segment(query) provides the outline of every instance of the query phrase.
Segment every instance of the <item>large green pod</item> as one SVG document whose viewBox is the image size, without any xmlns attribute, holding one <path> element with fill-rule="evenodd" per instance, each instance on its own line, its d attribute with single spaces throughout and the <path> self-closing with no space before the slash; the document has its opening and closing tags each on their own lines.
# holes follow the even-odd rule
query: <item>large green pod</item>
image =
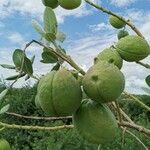
<svg viewBox="0 0 150 150">
<path fill-rule="evenodd" d="M 111 15 L 109 18 L 109 21 L 111 25 L 115 28 L 119 29 L 124 27 L 126 24 L 125 22 L 121 20 L 116 17 Z"/>
<path fill-rule="evenodd" d="M 82 99 L 82 93 L 81 88 L 78 82 L 72 74 L 64 68 L 61 69 L 57 71 L 52 71 L 44 76 L 40 81 L 39 83 L 38 90 L 38 96 L 41 107 L 45 113 L 51 116 L 63 116 L 70 115 L 76 111 L 80 104 Z"/>
<path fill-rule="evenodd" d="M 90 68 L 87 72 L 83 79 L 83 88 L 85 92 L 91 99 L 96 101 L 102 103 L 113 101 L 117 99 L 120 96 L 124 89 L 125 85 L 125 81 L 123 73 L 114 65 L 109 63 L 105 61 L 101 61 Z"/>
<path fill-rule="evenodd" d="M 0 139 L 0 150 L 11 150 L 10 145 L 11 144 L 7 143 L 9 142 L 4 139 Z"/>
<path fill-rule="evenodd" d="M 120 69 L 121 69 L 123 64 L 123 60 L 122 59 L 118 53 L 114 48 L 110 47 L 111 48 L 107 48 L 105 49 L 97 55 L 94 59 L 94 64 L 98 63 L 100 61 L 106 61 L 115 65 Z"/>
<path fill-rule="evenodd" d="M 58 0 L 42 0 L 43 4 L 48 7 L 51 7 L 52 9 L 56 8 L 59 4 L 58 5 Z"/>
<path fill-rule="evenodd" d="M 88 141 L 95 144 L 105 144 L 112 141 L 116 139 L 118 130 L 118 128 L 116 120 L 114 116 L 110 110 L 107 106 L 90 100 L 84 100 L 79 108 L 73 116 L 73 122 L 75 127 L 81 136 Z"/>
<path fill-rule="evenodd" d="M 118 52 L 124 60 L 131 62 L 136 61 L 137 61 L 141 60 L 145 58 L 149 55 L 150 55 L 150 47 L 146 40 L 139 36 L 133 35 L 129 35 L 125 37 L 120 39 L 116 45 L 116 48 Z"/>
<path fill-rule="evenodd" d="M 70 10 L 74 9 L 80 6 L 81 4 L 81 0 L 58 0 L 60 6 L 65 9 Z"/>
</svg>

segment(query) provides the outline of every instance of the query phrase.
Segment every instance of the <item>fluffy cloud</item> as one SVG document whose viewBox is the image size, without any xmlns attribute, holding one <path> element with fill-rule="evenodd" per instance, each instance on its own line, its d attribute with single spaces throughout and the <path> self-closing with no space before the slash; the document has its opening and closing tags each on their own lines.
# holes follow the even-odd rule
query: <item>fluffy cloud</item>
<svg viewBox="0 0 150 150">
<path fill-rule="evenodd" d="M 18 12 L 22 14 L 23 15 L 30 15 L 39 19 L 41 19 L 43 14 L 44 9 L 44 5 L 43 7 L 41 0 L 12 0 L 1 0 L 0 5 L 0 14 L 1 14 L 0 18 L 3 18 L 7 16 L 13 15 L 13 13 Z M 74 10 L 70 11 L 68 11 L 60 7 L 59 7 L 56 9 L 55 10 L 58 20 L 59 23 L 62 23 L 64 21 L 65 17 L 69 16 L 80 17 L 88 15 L 92 13 L 91 9 L 87 9 L 86 5 L 85 3 L 81 3 L 83 4 L 78 8 Z M 98 0 L 93 0 L 93 2 L 98 3 Z"/>
<path fill-rule="evenodd" d="M 118 6 L 118 7 L 122 7 L 127 6 L 135 2 L 137 0 L 110 0 L 112 4 Z"/>
</svg>

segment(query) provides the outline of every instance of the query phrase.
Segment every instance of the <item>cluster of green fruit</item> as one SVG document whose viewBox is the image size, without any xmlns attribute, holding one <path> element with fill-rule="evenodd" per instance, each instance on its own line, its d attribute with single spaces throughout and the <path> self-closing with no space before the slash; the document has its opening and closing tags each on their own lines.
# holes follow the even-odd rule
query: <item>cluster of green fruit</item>
<svg viewBox="0 0 150 150">
<path fill-rule="evenodd" d="M 11 150 L 9 143 L 4 139 L 0 139 L 0 150 Z"/>
<path fill-rule="evenodd" d="M 73 115 L 73 122 L 75 127 L 79 132 L 81 136 L 92 143 L 103 144 L 111 141 L 115 139 L 117 135 L 118 129 L 117 122 L 113 114 L 107 105 L 107 103 L 117 100 L 123 92 L 125 85 L 125 79 L 123 74 L 120 70 L 123 64 L 123 60 L 129 61 L 138 61 L 143 59 L 150 54 L 150 48 L 146 40 L 138 36 L 132 35 L 128 35 L 124 36 L 120 35 L 120 38 L 116 45 L 103 50 L 94 60 L 94 64 L 87 72 L 83 77 L 81 83 L 81 78 L 77 75 L 76 77 L 73 72 L 68 70 L 63 67 L 58 70 L 54 70 L 42 77 L 38 85 L 37 93 L 35 101 L 36 105 L 41 108 L 47 115 L 52 116 L 64 116 Z M 117 18 L 110 16 L 110 23 L 113 27 L 117 28 L 121 28 L 125 26 L 125 23 Z M 83 100 L 82 95 L 83 92 L 85 92 L 88 98 Z"/>
<path fill-rule="evenodd" d="M 48 7 L 51 7 L 53 9 L 58 8 L 56 7 L 60 6 L 65 9 L 70 10 L 74 9 L 80 6 L 81 4 L 81 0 L 42 0 L 43 4 Z"/>
</svg>

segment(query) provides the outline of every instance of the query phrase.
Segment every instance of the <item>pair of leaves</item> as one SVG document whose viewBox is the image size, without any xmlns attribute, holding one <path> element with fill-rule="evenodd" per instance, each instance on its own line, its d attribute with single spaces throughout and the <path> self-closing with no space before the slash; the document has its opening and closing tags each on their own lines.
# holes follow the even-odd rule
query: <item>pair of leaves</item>
<svg viewBox="0 0 150 150">
<path fill-rule="evenodd" d="M 44 29 L 40 26 L 38 22 L 34 20 L 33 22 L 32 20 L 32 25 L 39 34 L 46 39 L 46 40 L 51 42 L 52 41 L 57 40 L 61 42 L 63 42 L 64 41 L 66 37 L 64 33 L 59 31 L 58 32 L 57 26 L 58 28 L 57 21 L 57 20 L 54 12 L 52 8 L 48 7 L 46 7 L 44 13 L 43 20 L 44 18 Z"/>
<path fill-rule="evenodd" d="M 32 63 L 30 59 L 28 59 L 23 51 L 19 49 L 16 49 L 13 54 L 13 61 L 16 67 L 17 68 L 22 71 L 29 75 L 32 75 L 33 73 Z"/>
</svg>

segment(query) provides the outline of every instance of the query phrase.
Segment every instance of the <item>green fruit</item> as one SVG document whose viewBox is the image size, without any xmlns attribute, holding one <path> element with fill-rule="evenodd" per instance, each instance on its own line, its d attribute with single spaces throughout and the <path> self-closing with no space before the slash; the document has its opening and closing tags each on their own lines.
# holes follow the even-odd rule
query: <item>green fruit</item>
<svg viewBox="0 0 150 150">
<path fill-rule="evenodd" d="M 97 55 L 98 56 L 94 58 L 94 64 L 98 63 L 100 61 L 106 61 L 115 65 L 120 69 L 122 68 L 123 62 L 122 58 L 120 56 L 117 51 L 113 48 L 108 48 L 106 49 L 105 49 Z"/>
<path fill-rule="evenodd" d="M 0 150 L 11 150 L 10 145 L 5 139 L 0 139 Z"/>
<path fill-rule="evenodd" d="M 71 10 L 76 8 L 80 6 L 81 4 L 81 0 L 58 0 L 60 6 L 65 9 Z"/>
<path fill-rule="evenodd" d="M 124 30 L 120 30 L 118 33 L 118 36 L 117 34 L 118 39 L 120 39 L 129 35 L 129 33 L 128 32 Z"/>
<path fill-rule="evenodd" d="M 116 48 L 121 57 L 125 60 L 130 62 L 137 61 L 141 60 L 147 57 L 150 53 L 150 49 L 149 45 L 146 40 L 142 38 L 139 36 L 131 35 L 129 35 L 125 37 L 121 39 L 120 39 L 116 45 Z"/>
<path fill-rule="evenodd" d="M 73 116 L 73 122 L 75 127 L 81 136 L 88 141 L 95 144 L 105 144 L 114 140 L 116 140 L 118 129 L 116 120 L 114 116 L 110 110 L 107 106 L 90 100 L 84 100 L 79 108 Z"/>
<path fill-rule="evenodd" d="M 83 88 L 88 97 L 95 101 L 102 103 L 113 101 L 117 99 L 120 96 L 124 89 L 125 85 L 125 81 L 124 76 L 120 70 L 116 66 L 105 61 L 100 61 L 100 62 L 91 67 L 87 72 L 83 79 Z"/>
<path fill-rule="evenodd" d="M 52 71 L 44 76 L 39 82 L 38 91 L 37 95 L 38 94 L 40 105 L 44 112 L 49 115 L 52 116 L 64 116 L 73 114 L 77 109 L 80 105 L 80 103 L 82 99 L 82 93 L 81 88 L 78 82 L 71 73 L 64 68 L 61 69 L 57 71 Z"/>
<path fill-rule="evenodd" d="M 110 24 L 115 28 L 119 29 L 124 27 L 126 24 L 125 22 L 121 20 L 114 16 L 110 16 L 109 19 Z"/>
<path fill-rule="evenodd" d="M 43 4 L 48 7 L 51 7 L 53 9 L 57 7 L 58 5 L 58 0 L 42 0 Z"/>
</svg>

